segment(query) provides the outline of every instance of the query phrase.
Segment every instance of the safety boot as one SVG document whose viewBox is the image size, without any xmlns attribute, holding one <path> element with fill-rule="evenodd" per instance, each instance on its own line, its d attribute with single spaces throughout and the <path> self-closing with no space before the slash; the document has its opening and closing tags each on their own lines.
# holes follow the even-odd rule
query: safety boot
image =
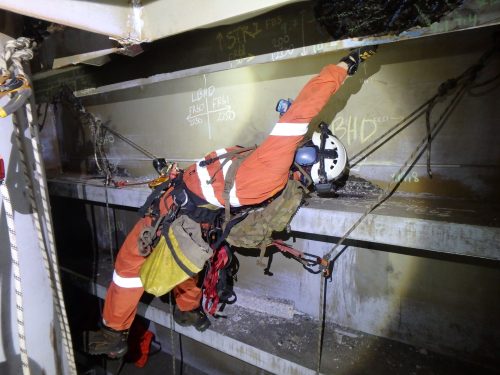
<svg viewBox="0 0 500 375">
<path fill-rule="evenodd" d="M 340 61 L 346 63 L 348 66 L 348 75 L 353 76 L 356 72 L 360 63 L 366 60 L 375 54 L 379 46 L 366 46 L 354 49 L 347 56 L 343 57 Z"/>
<path fill-rule="evenodd" d="M 87 352 L 92 355 L 99 355 L 104 354 L 111 358 L 118 358 L 122 357 L 126 354 L 128 349 L 127 341 L 129 330 L 121 330 L 121 331 L 112 329 L 104 325 L 99 331 L 90 331 L 86 332 L 86 344 Z"/>
<path fill-rule="evenodd" d="M 205 331 L 210 325 L 210 321 L 205 313 L 202 308 L 198 308 L 190 311 L 182 311 L 176 308 L 174 312 L 174 321 L 178 324 L 182 326 L 192 326 L 196 329 L 201 332 Z"/>
</svg>

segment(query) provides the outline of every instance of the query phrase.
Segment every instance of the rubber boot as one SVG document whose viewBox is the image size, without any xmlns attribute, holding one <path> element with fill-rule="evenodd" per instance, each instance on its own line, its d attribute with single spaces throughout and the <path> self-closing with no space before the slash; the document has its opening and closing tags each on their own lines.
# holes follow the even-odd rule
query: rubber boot
<svg viewBox="0 0 500 375">
<path fill-rule="evenodd" d="M 178 324 L 182 326 L 192 326 L 196 329 L 201 332 L 206 330 L 210 325 L 210 321 L 204 311 L 200 308 L 195 309 L 190 311 L 182 311 L 176 308 L 174 312 L 174 321 Z"/>
<path fill-rule="evenodd" d="M 111 358 L 121 358 L 126 354 L 128 349 L 127 340 L 129 331 L 127 330 L 118 331 L 105 326 L 104 326 L 98 331 L 92 331 L 86 332 L 87 340 L 86 344 L 87 352 L 92 355 L 99 355 L 104 354 Z"/>
</svg>

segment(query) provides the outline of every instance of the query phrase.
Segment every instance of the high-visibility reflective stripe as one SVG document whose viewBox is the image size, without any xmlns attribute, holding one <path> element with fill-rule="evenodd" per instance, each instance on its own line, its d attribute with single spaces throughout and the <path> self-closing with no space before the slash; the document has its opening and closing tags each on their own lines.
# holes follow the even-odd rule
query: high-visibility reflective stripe
<svg viewBox="0 0 500 375">
<path fill-rule="evenodd" d="M 218 160 L 221 164 L 225 163 L 222 169 L 223 175 L 225 180 L 228 170 L 232 163 L 232 160 L 228 160 L 227 163 L 225 158 L 221 159 Z M 226 149 L 215 150 L 217 156 L 220 156 L 228 152 L 227 151 Z"/>
<path fill-rule="evenodd" d="M 115 269 L 113 276 L 113 282 L 118 286 L 124 288 L 138 288 L 143 287 L 143 285 L 139 277 L 123 277 L 119 276 Z"/>
<path fill-rule="evenodd" d="M 240 207 L 241 205 L 236 195 L 236 181 L 234 181 L 233 186 L 230 191 L 229 197 L 230 205 L 233 207 Z M 232 160 L 228 160 L 223 167 L 222 172 L 223 170 L 224 181 L 225 181 L 227 174 L 228 171 L 232 163 Z M 218 156 L 222 155 L 228 151 L 225 149 L 220 149 L 222 150 L 217 150 L 216 152 Z M 219 162 L 224 163 L 224 159 L 221 159 Z"/>
<path fill-rule="evenodd" d="M 270 134 L 270 135 L 275 136 L 298 136 L 306 134 L 308 127 L 308 123 L 277 123 L 274 127 Z"/>
<path fill-rule="evenodd" d="M 206 201 L 214 205 L 219 207 L 223 207 L 216 197 L 212 184 L 207 183 L 211 178 L 208 171 L 207 167 L 201 167 L 198 161 L 196 168 L 200 183 L 203 195 Z"/>
<path fill-rule="evenodd" d="M 241 205 L 241 204 L 236 194 L 236 181 L 235 181 L 230 191 L 230 206 L 235 207 L 240 207 Z"/>
<path fill-rule="evenodd" d="M 230 196 L 230 205 L 234 207 L 238 207 L 241 206 L 239 200 L 236 195 L 236 183 L 235 181 L 232 188 L 231 188 L 229 196 Z M 228 160 L 224 165 L 222 171 L 223 171 L 224 181 L 225 181 L 227 174 L 228 171 L 232 163 L 232 160 Z M 222 155 L 228 151 L 225 149 L 220 149 L 222 150 L 217 150 L 216 152 L 218 156 Z M 224 163 L 224 159 L 221 159 L 219 162 Z"/>
<path fill-rule="evenodd" d="M 214 205 L 220 207 L 224 207 L 217 198 L 214 190 L 212 184 L 206 184 L 211 178 L 207 167 L 201 167 L 198 161 L 197 166 L 197 173 L 200 181 L 200 185 L 202 190 L 203 195 L 206 201 Z M 234 207 L 240 207 L 241 203 L 236 195 L 236 183 L 234 183 L 232 188 L 230 191 L 230 205 Z M 222 173 L 225 181 L 225 179 L 228 171 L 232 163 L 232 160 L 228 160 L 222 167 Z M 229 151 L 226 149 L 220 149 L 215 151 L 216 155 L 220 156 L 227 153 Z M 224 163 L 225 159 L 220 159 L 219 161 L 220 165 Z"/>
</svg>

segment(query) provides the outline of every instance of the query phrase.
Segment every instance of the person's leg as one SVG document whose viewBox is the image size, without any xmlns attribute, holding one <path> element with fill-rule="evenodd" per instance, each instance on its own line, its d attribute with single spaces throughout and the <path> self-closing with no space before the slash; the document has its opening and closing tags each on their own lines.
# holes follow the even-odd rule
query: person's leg
<svg viewBox="0 0 500 375">
<path fill-rule="evenodd" d="M 174 288 L 174 293 L 176 304 L 179 310 L 184 311 L 189 311 L 197 308 L 201 305 L 202 292 L 201 288 L 197 286 L 198 276 L 196 276 L 186 280 Z"/>
<path fill-rule="evenodd" d="M 176 307 L 174 314 L 174 319 L 177 324 L 184 326 L 194 326 L 197 330 L 202 331 L 206 330 L 210 326 L 210 322 L 208 318 L 201 307 L 202 293 L 201 288 L 197 286 L 198 280 L 198 276 L 188 279 L 174 288 L 173 292 L 175 297 Z"/>
<path fill-rule="evenodd" d="M 139 220 L 128 235 L 119 252 L 115 264 L 115 269 L 113 275 L 113 279 L 108 289 L 105 301 L 103 313 L 103 318 L 105 325 L 116 330 L 121 330 L 128 329 L 131 325 L 136 313 L 138 303 L 144 291 L 139 275 L 140 269 L 146 258 L 138 253 L 138 241 L 139 235 L 144 226 L 149 224 L 150 218 Z"/>
<path fill-rule="evenodd" d="M 115 269 L 113 275 L 113 279 L 107 291 L 103 312 L 103 320 L 104 326 L 100 331 L 94 332 L 88 332 L 87 345 L 87 349 L 90 354 L 105 354 L 111 357 L 120 357 L 126 354 L 127 350 L 127 343 L 128 331 L 134 319 L 139 301 L 144 291 L 139 276 L 139 272 L 145 258 L 139 254 L 137 243 L 140 232 L 144 226 L 149 224 L 150 218 L 139 220 L 128 235 L 119 252 L 115 264 Z"/>
</svg>

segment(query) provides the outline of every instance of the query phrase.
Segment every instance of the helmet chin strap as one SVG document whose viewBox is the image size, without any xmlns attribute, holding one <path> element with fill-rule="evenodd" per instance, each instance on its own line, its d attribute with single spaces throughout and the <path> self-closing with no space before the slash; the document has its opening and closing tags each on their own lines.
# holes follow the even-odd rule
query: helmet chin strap
<svg viewBox="0 0 500 375">
<path fill-rule="evenodd" d="M 312 178 L 309 172 L 306 171 L 302 166 L 295 162 L 294 163 L 295 166 L 305 179 L 306 187 L 308 187 L 312 185 L 314 185 Z"/>
<path fill-rule="evenodd" d="M 330 133 L 328 126 L 325 122 L 321 122 L 319 126 L 321 131 L 320 139 L 321 139 L 319 151 L 319 162 L 320 164 L 318 172 L 319 177 L 321 186 L 328 183 L 327 179 L 327 175 L 325 169 L 325 162 L 324 162 L 326 154 L 325 151 L 325 147 L 326 141 Z"/>
</svg>

